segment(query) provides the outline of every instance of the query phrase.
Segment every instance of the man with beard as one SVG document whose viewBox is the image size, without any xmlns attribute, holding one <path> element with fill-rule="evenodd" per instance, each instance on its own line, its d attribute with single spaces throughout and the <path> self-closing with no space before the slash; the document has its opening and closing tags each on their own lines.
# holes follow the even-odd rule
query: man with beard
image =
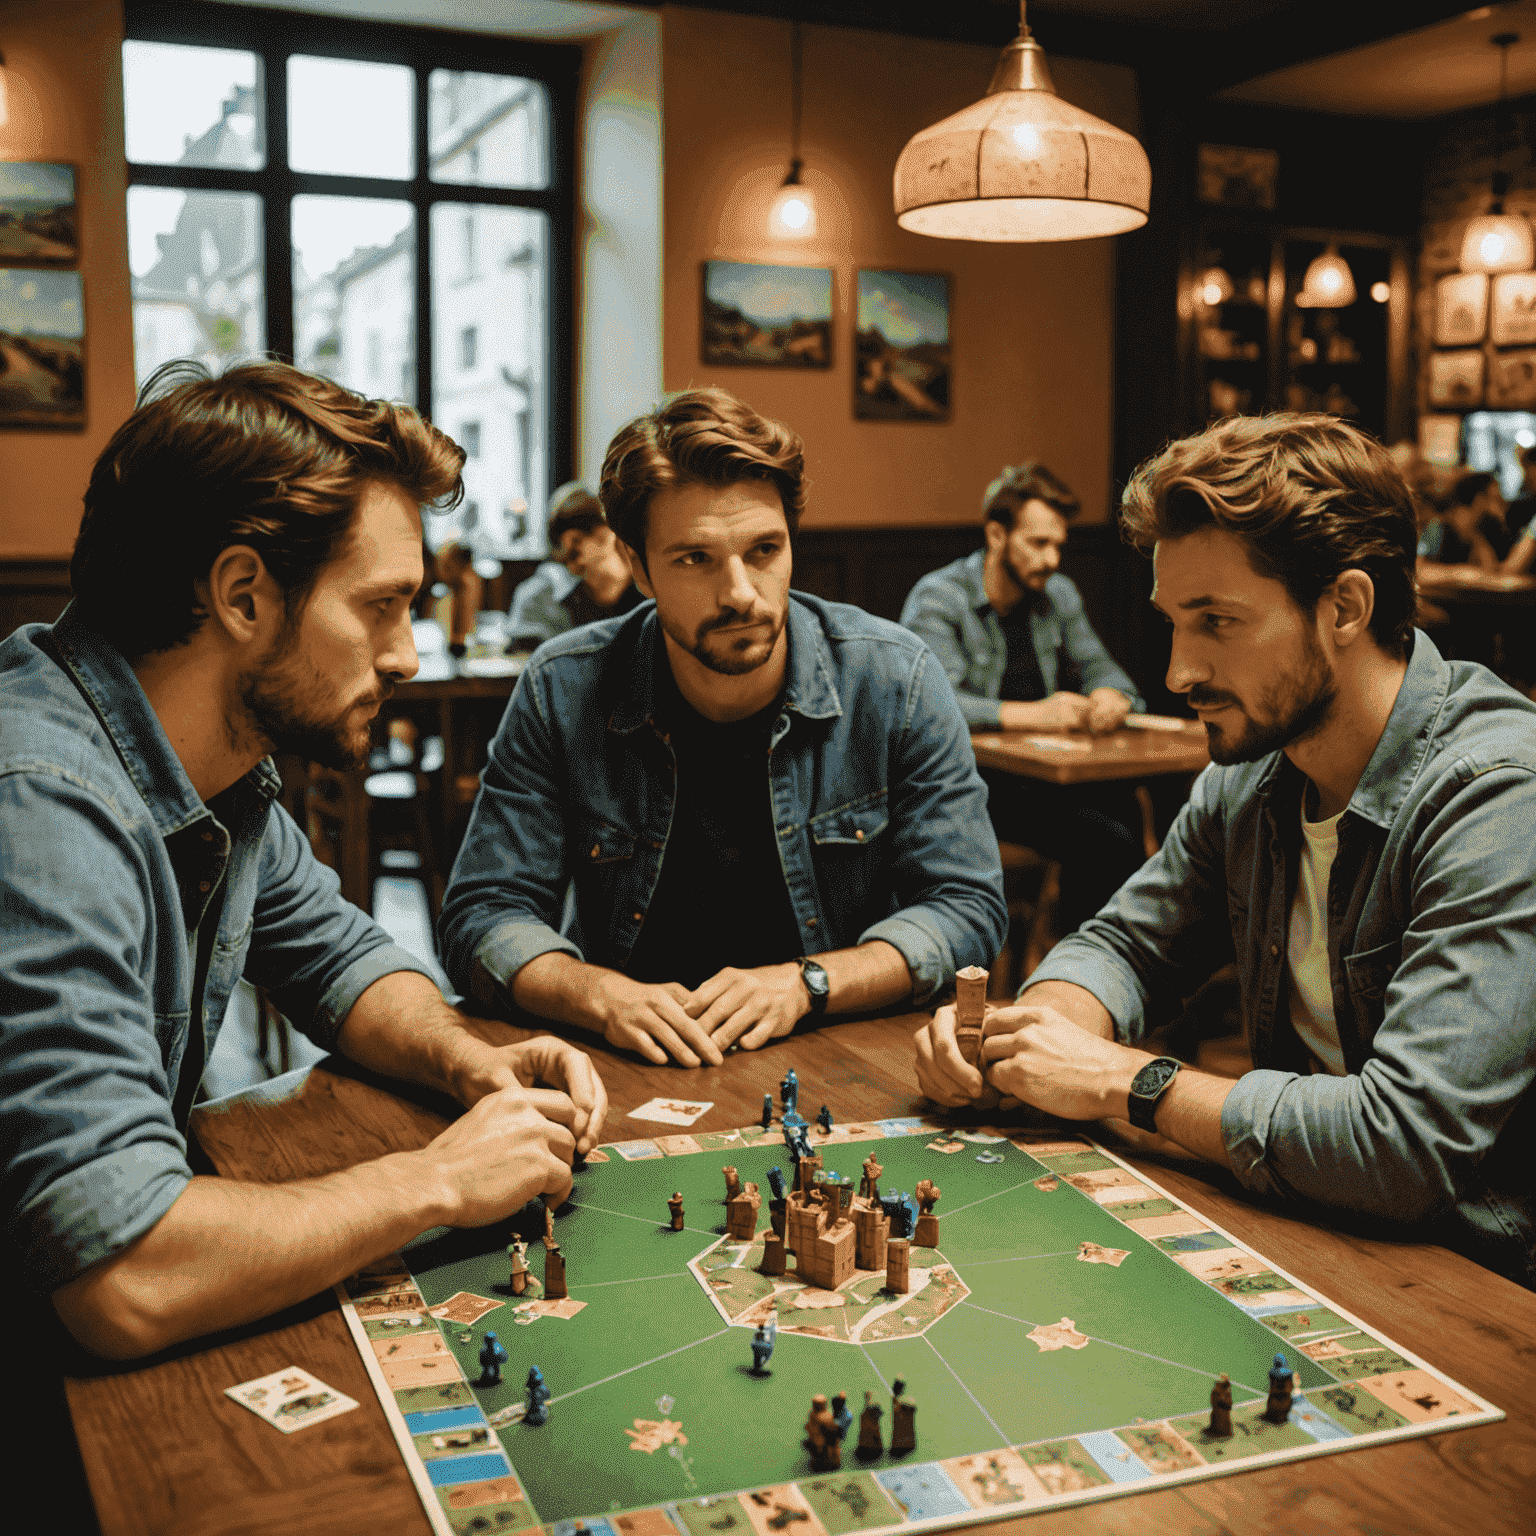
<svg viewBox="0 0 1536 1536">
<path fill-rule="evenodd" d="M 1077 497 L 1042 464 L 1007 467 L 983 494 L 984 548 L 920 579 L 905 602 L 900 620 L 930 645 L 955 689 L 963 713 L 972 730 L 1115 730 L 1141 702 L 1132 683 L 1090 626 L 1077 586 L 1058 570 L 1070 520 L 1080 510 Z M 984 768 L 990 817 L 999 838 L 1031 847 L 1062 866 L 1055 926 L 1063 934 L 1077 930 L 1138 867 L 1143 857 L 1141 814 L 1132 788 L 1113 784 L 1055 786 Z"/>
<path fill-rule="evenodd" d="M 1529 1088 L 1536 1068 L 1536 707 L 1478 665 L 1445 661 L 1413 623 L 1416 528 L 1411 493 L 1384 449 L 1356 429 L 1324 415 L 1234 418 L 1169 448 L 1136 472 L 1123 498 L 1126 534 L 1154 557 L 1154 603 L 1173 628 L 1168 680 L 1204 720 L 1212 757 L 1164 846 L 1097 917 L 1050 954 L 1013 1005 L 988 1018 L 980 1072 L 959 1058 L 946 1011 L 918 1035 L 919 1078 L 929 1096 L 949 1106 L 1001 1093 L 1071 1119 L 1127 1121 L 1159 1146 L 1228 1167 L 1253 1192 L 1414 1226 L 1418 1238 L 1451 1243 L 1528 1286 L 1536 1282 L 1536 1204 L 1529 1171 L 1536 1131 Z M 1139 1050 L 1137 1042 L 1220 965 L 1236 960 L 1253 1069 L 1234 1082 Z"/>
<path fill-rule="evenodd" d="M 719 1063 L 730 1044 L 754 1050 L 806 1017 L 919 1004 L 949 985 L 957 968 L 992 963 L 1006 923 L 998 855 L 964 721 L 933 655 L 907 631 L 853 608 L 790 592 L 791 542 L 805 500 L 801 440 L 719 389 L 684 392 L 621 429 L 608 449 L 598 494 L 647 602 L 632 613 L 547 641 L 522 675 L 499 730 L 439 924 L 447 972 L 466 993 L 594 1032 L 655 1062 Z"/>
<path fill-rule="evenodd" d="M 533 1196 L 565 1197 L 574 1152 L 595 1142 L 606 1105 L 587 1057 L 550 1037 L 514 1045 L 501 1025 L 467 1020 L 369 917 L 347 904 L 275 797 L 274 750 L 353 768 L 366 761 L 370 720 L 396 684 L 417 670 L 408 607 L 422 580 L 421 506 L 460 495 L 461 450 L 409 408 L 374 402 L 280 364 L 257 363 L 211 378 L 190 364 L 161 371 L 95 463 L 71 570 L 75 601 L 55 625 L 27 625 L 0 645 L 0 1121 L 5 1135 L 6 1287 L 28 1289 L 91 1352 L 133 1358 L 294 1305 L 436 1225 L 479 1226 L 513 1213 Z M 270 1186 L 193 1175 L 187 1159 L 187 1120 L 233 984 L 244 974 L 313 1039 L 365 1066 L 457 1096 L 468 1112 L 427 1147 L 314 1180 Z"/>
</svg>

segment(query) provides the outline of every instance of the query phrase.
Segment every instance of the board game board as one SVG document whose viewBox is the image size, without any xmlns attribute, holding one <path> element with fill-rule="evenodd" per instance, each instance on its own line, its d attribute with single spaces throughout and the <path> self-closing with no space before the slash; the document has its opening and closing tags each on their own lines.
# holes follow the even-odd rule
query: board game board
<svg viewBox="0 0 1536 1536">
<path fill-rule="evenodd" d="M 567 1264 L 568 1301 L 511 1293 L 505 1227 L 430 1235 L 338 1287 L 346 1316 L 434 1528 L 441 1533 L 544 1531 L 561 1536 L 841 1536 L 951 1527 L 1503 1418 L 1504 1414 L 1213 1226 L 1094 1143 L 1047 1133 L 951 1132 L 905 1118 L 809 1132 L 826 1168 L 854 1178 L 872 1150 L 883 1166 L 881 1193 L 912 1191 L 924 1177 L 940 1185 L 938 1245 L 911 1249 L 909 1294 L 883 1293 L 880 1275 L 858 1270 L 836 1293 L 757 1273 L 769 1218 L 767 1169 L 794 1169 L 777 1127 L 609 1144 L 593 1154 L 554 1225 Z M 854 1451 L 866 1390 L 882 1408 L 888 1441 L 895 1379 L 916 1402 L 917 1449 L 860 1463 Z M 813 1473 L 803 1441 L 813 1395 L 841 1393 L 855 1417 L 838 1472 Z M 753 1244 L 725 1238 L 725 1163 L 762 1187 L 763 1205 Z M 1265 1420 L 1269 1366 L 1278 1351 L 1295 1373 L 1295 1399 L 1286 1423 Z M 521 1422 L 529 1366 L 539 1365 L 551 1393 L 546 1424 Z M 1232 1378 L 1231 1438 L 1206 1433 L 1214 1378 Z M 490 1328 L 510 1355 L 500 1386 L 480 1387 L 479 1351 Z M 771 1310 L 779 1328 L 767 1374 L 753 1374 L 750 1339 Z M 671 1231 L 667 1199 L 684 1195 L 684 1230 Z M 543 1249 L 534 1240 L 527 1255 L 537 1277 Z"/>
</svg>

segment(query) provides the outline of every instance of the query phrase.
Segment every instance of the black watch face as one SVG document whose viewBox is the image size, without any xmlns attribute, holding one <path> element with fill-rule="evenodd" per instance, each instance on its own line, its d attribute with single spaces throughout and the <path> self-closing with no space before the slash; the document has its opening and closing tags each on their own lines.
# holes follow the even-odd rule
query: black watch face
<svg viewBox="0 0 1536 1536">
<path fill-rule="evenodd" d="M 1148 1096 L 1156 1094 L 1167 1084 L 1180 1068 L 1178 1063 L 1170 1060 L 1160 1059 L 1147 1064 L 1133 1079 L 1132 1092 L 1140 1096 Z"/>
</svg>

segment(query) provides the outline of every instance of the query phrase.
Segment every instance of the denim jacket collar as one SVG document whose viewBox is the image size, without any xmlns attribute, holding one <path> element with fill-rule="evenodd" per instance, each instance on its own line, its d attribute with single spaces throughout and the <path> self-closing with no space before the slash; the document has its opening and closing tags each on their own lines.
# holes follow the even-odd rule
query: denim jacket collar
<svg viewBox="0 0 1536 1536">
<path fill-rule="evenodd" d="M 96 713 L 162 837 L 170 837 L 211 815 L 192 785 L 134 671 L 120 651 L 85 623 L 72 602 L 52 628 L 51 637 L 58 657 Z M 241 781 L 269 802 L 278 794 L 282 783 L 270 758 L 264 758 Z"/>
<path fill-rule="evenodd" d="M 639 607 L 620 632 L 620 639 L 629 644 L 615 644 L 601 688 L 609 730 L 623 735 L 633 731 L 651 720 L 654 702 L 655 647 L 662 642 L 654 602 Z M 788 631 L 788 674 L 785 707 L 808 719 L 835 718 L 842 713 L 831 652 L 819 623 L 791 592 L 786 623 Z"/>
<path fill-rule="evenodd" d="M 990 614 L 1000 619 L 986 591 L 984 576 L 986 549 L 984 547 L 965 557 L 961 579 L 967 590 L 967 600 L 974 611 L 984 619 Z M 1049 590 L 1037 591 L 1025 591 L 1022 598 L 1024 611 L 1032 617 L 1049 614 L 1053 608 Z"/>
<path fill-rule="evenodd" d="M 1448 688 L 1448 673 L 1439 651 L 1425 633 L 1415 629 L 1413 649 L 1392 710 L 1375 749 L 1347 805 L 1349 813 L 1388 831 L 1423 762 Z M 1256 793 L 1266 801 L 1282 823 L 1295 817 L 1288 801 L 1301 795 L 1303 776 L 1283 751 L 1277 753 L 1256 784 Z"/>
</svg>

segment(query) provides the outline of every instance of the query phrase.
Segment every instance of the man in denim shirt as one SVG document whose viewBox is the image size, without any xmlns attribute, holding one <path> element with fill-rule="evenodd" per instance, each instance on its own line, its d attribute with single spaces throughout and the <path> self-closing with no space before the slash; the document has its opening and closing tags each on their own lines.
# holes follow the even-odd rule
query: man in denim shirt
<svg viewBox="0 0 1536 1536">
<path fill-rule="evenodd" d="M 474 814 L 445 899 L 440 928 L 448 973 L 465 992 L 593 1031 L 652 1060 L 718 1064 L 733 1041 L 754 1050 L 807 1016 L 926 1002 L 968 964 L 991 964 L 1006 924 L 998 856 L 964 721 L 932 655 L 906 631 L 849 607 L 790 593 L 791 540 L 804 500 L 800 439 L 720 390 L 683 393 L 622 429 L 608 450 L 599 494 L 642 592 L 655 603 L 545 643 L 523 673 L 493 745 Z"/>
<path fill-rule="evenodd" d="M 1380 445 L 1328 416 L 1234 418 L 1170 448 L 1139 471 L 1126 492 L 1124 518 L 1134 542 L 1155 552 L 1155 604 L 1174 627 L 1168 686 L 1186 694 L 1206 725 L 1213 758 L 1163 848 L 1099 916 L 1046 957 L 1015 1005 L 990 1018 L 981 1061 L 995 1090 L 1073 1119 L 1122 1119 L 1193 1155 L 1230 1168 L 1254 1192 L 1416 1226 L 1527 1285 L 1536 1284 L 1531 1087 L 1536 1051 L 1536 707 L 1476 665 L 1445 661 L 1413 623 L 1415 522 L 1410 492 Z M 1151 1058 L 1134 1043 L 1220 964 L 1236 959 L 1253 1069 L 1234 1083 Z M 983 1077 L 955 1055 L 952 1019 L 943 1014 L 919 1036 L 919 1077 L 932 1097 L 951 1105 L 984 1095 Z"/>
<path fill-rule="evenodd" d="M 900 620 L 930 645 L 949 678 L 971 729 L 1113 731 L 1141 701 L 1130 679 L 1112 658 L 1088 622 L 1078 590 L 1058 569 L 1070 519 L 1080 510 L 1076 496 L 1043 465 L 1007 467 L 983 494 L 984 548 L 920 579 L 905 602 Z M 990 816 L 999 838 L 1028 845 L 1061 865 L 1057 928 L 1068 934 L 1093 915 L 1139 866 L 1143 857 L 1140 809 L 1130 786 L 1111 784 L 1055 786 L 984 768 Z"/>
<path fill-rule="evenodd" d="M 162 372 L 95 464 L 71 571 L 76 601 L 55 625 L 28 625 L 0 645 L 0 1044 L 0 1115 L 5 1145 L 6 1282 L 45 1295 L 76 1340 L 99 1354 L 126 1359 L 267 1315 L 310 1296 L 434 1225 L 484 1225 L 541 1193 L 564 1197 L 578 1140 L 590 1143 L 602 1121 L 603 1093 L 585 1056 L 554 1040 L 505 1045 L 502 1027 L 472 1023 L 448 1006 L 421 966 L 341 896 L 290 817 L 271 803 L 280 786 L 267 753 L 282 749 L 346 768 L 366 761 L 370 719 L 396 683 L 416 671 L 408 606 L 422 579 L 420 505 L 459 493 L 463 452 L 409 409 L 372 401 L 279 364 L 251 364 L 213 380 L 184 364 Z M 187 1118 L 235 980 L 259 983 L 312 1039 L 369 1067 L 455 1094 L 469 1111 L 426 1149 L 295 1184 L 261 1185 L 193 1175 L 187 1161 Z"/>
</svg>

